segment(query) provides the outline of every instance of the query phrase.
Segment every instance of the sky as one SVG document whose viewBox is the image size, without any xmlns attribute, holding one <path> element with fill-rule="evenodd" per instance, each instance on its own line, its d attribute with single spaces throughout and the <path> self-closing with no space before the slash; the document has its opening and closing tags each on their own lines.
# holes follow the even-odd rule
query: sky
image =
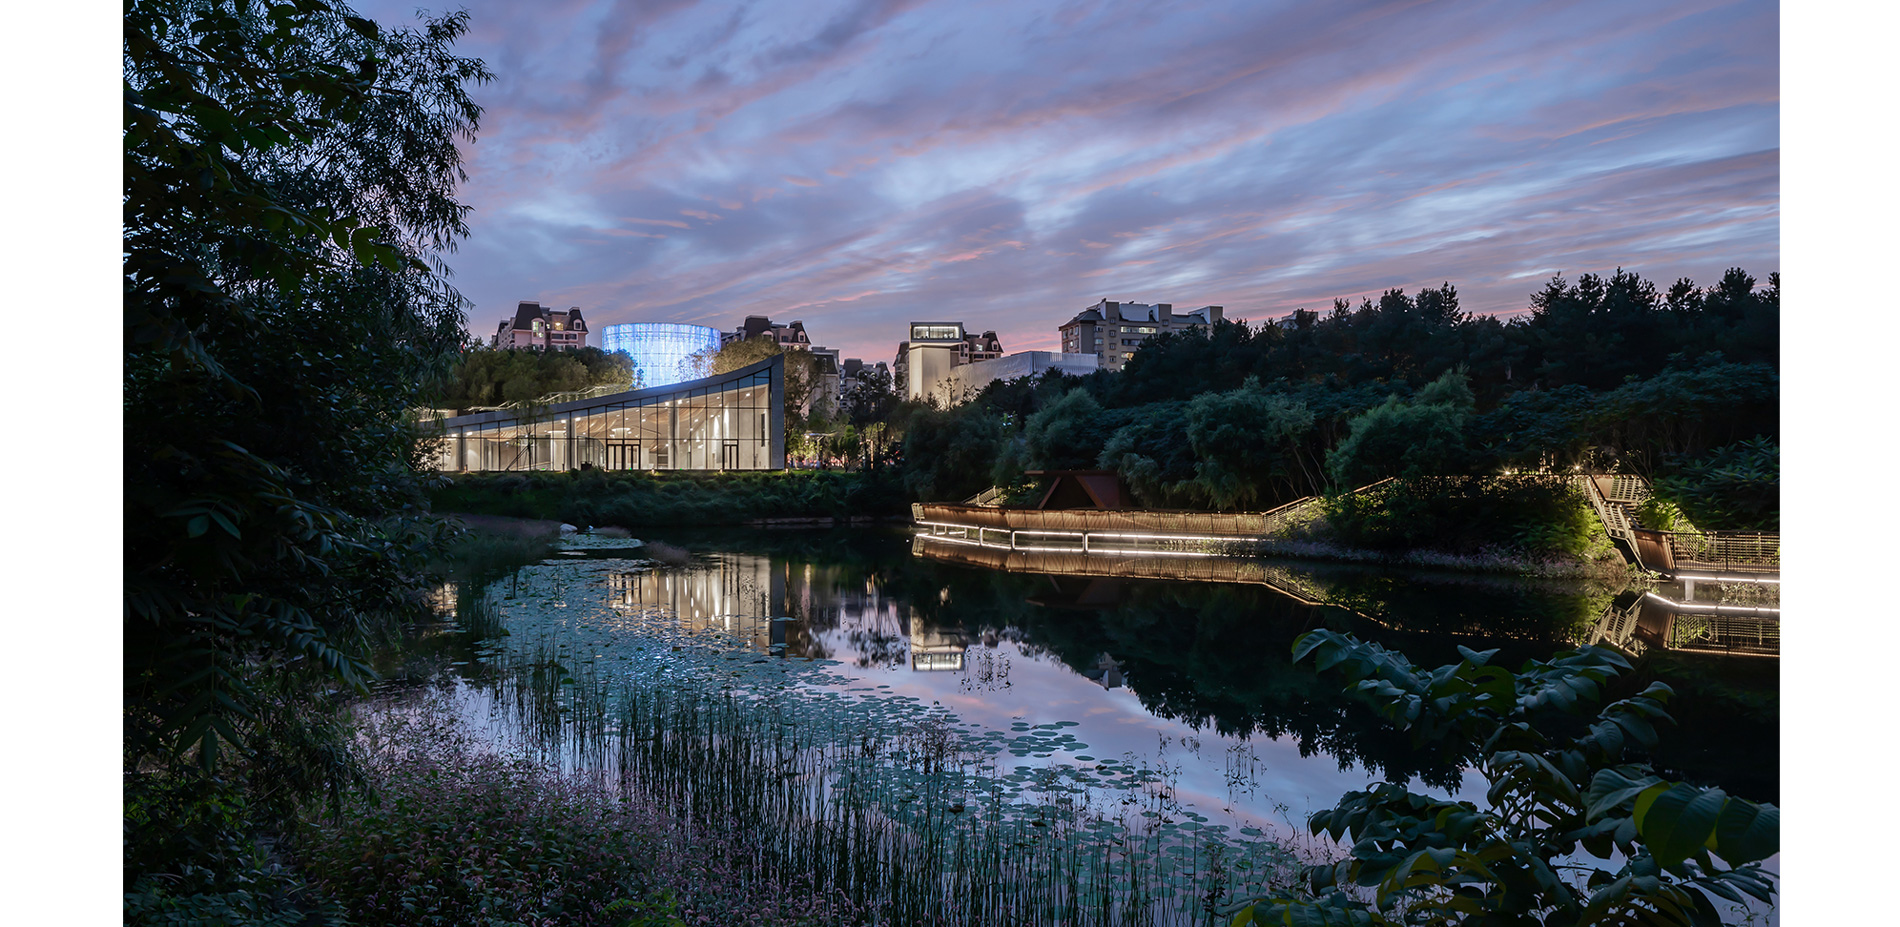
<svg viewBox="0 0 1900 927">
<path fill-rule="evenodd" d="M 1059 349 L 1058 326 L 1100 299 L 1224 308 L 1228 317 L 1258 321 L 1384 292 L 1453 283 L 1469 312 L 1516 314 L 1551 275 L 1633 269 L 1663 286 L 1683 276 L 1708 285 L 1736 265 L 1763 279 L 1780 269 L 1780 19 L 1774 2 L 1096 2 L 813 0 L 743 3 L 478 0 L 457 52 L 485 59 L 497 78 L 472 92 L 485 111 L 459 196 L 472 207 L 469 237 L 448 260 L 482 338 L 522 299 L 581 310 L 593 327 L 632 321 L 694 322 L 731 330 L 748 314 L 803 321 L 812 341 L 870 361 L 891 360 L 910 320 L 949 320 L 998 333 L 1007 351 Z M 415 0 L 376 0 L 357 7 L 386 25 L 414 23 Z"/>
</svg>

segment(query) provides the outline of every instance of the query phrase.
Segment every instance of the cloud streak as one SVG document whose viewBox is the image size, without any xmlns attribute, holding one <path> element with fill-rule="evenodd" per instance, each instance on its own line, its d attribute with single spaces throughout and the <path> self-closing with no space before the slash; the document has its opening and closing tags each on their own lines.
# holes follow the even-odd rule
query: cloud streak
<svg viewBox="0 0 1900 927">
<path fill-rule="evenodd" d="M 1101 297 L 1227 307 L 1228 315 L 1260 319 L 1395 288 L 1455 283 L 1470 310 L 1520 312 L 1544 276 L 1629 268 L 1657 279 L 1711 282 L 1732 265 L 1765 277 L 1779 265 L 1779 11 L 1768 2 L 1328 2 L 1269 9 L 1258 3 L 1073 2 L 1059 6 L 943 0 L 832 0 L 779 4 L 562 0 L 530 6 L 482 0 L 462 51 L 487 59 L 499 79 L 475 93 L 486 109 L 480 140 L 468 151 L 472 235 L 454 258 L 458 284 L 475 303 L 470 329 L 484 332 L 520 298 L 583 307 L 592 322 L 689 321 L 731 328 L 749 313 L 803 319 L 814 340 L 870 360 L 888 359 L 909 318 L 956 318 L 1000 333 L 1008 349 L 1053 348 L 1058 324 Z M 389 0 L 363 9 L 385 23 L 410 22 L 410 6 Z"/>
</svg>

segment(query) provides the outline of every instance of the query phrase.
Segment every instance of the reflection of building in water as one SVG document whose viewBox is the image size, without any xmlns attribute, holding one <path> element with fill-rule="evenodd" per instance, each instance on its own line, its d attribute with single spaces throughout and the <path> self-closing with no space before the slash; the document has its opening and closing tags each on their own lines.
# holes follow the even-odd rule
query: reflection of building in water
<svg viewBox="0 0 1900 927">
<path fill-rule="evenodd" d="M 452 617 L 456 614 L 458 589 L 456 584 L 452 582 L 445 582 L 436 587 L 430 594 L 428 601 L 431 608 L 438 617 Z"/>
<path fill-rule="evenodd" d="M 910 648 L 911 666 L 914 671 L 946 671 L 961 672 L 964 668 L 968 641 L 960 631 L 948 632 L 927 626 L 922 616 L 913 609 L 910 621 Z"/>
<path fill-rule="evenodd" d="M 1635 655 L 1650 647 L 1682 651 L 1757 656 L 1779 656 L 1779 606 L 1736 605 L 1696 600 L 1694 585 L 1689 585 L 1682 601 L 1647 591 L 1630 601 L 1614 603 L 1607 608 L 1582 643 L 1611 645 Z"/>
<path fill-rule="evenodd" d="M 842 567 L 797 563 L 754 554 L 718 553 L 686 569 L 613 573 L 608 578 L 610 603 L 618 610 L 654 609 L 677 621 L 682 629 L 695 632 L 713 630 L 729 633 L 754 650 L 766 651 L 773 645 L 784 645 L 787 656 L 853 659 L 861 665 L 902 665 L 908 653 L 917 670 L 962 670 L 963 639 L 960 634 L 947 634 L 925 628 L 921 620 L 880 591 L 874 583 Z"/>
<path fill-rule="evenodd" d="M 1122 686 L 1124 681 L 1117 662 L 1108 653 L 1103 653 L 1098 656 L 1096 664 L 1092 668 L 1080 670 L 1080 673 L 1108 690 L 1112 690 Z"/>
<path fill-rule="evenodd" d="M 775 574 L 768 558 L 743 554 L 719 554 L 710 564 L 679 570 L 655 570 L 609 574 L 610 603 L 617 609 L 663 609 L 675 617 L 682 629 L 694 632 L 717 630 L 729 633 L 752 649 L 764 651 L 774 643 L 785 643 L 786 622 L 773 623 L 772 618 L 786 614 L 771 607 L 784 599 L 782 579 Z"/>
</svg>

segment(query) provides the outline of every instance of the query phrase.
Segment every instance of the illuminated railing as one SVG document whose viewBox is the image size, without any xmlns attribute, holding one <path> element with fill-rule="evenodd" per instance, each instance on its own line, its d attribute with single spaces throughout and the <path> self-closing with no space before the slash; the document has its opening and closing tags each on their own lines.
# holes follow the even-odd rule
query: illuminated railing
<svg viewBox="0 0 1900 927">
<path fill-rule="evenodd" d="M 1719 572 L 1746 572 L 1779 571 L 1779 534 L 1714 532 L 1669 532 L 1664 534 L 1676 567 L 1713 570 Z"/>
</svg>

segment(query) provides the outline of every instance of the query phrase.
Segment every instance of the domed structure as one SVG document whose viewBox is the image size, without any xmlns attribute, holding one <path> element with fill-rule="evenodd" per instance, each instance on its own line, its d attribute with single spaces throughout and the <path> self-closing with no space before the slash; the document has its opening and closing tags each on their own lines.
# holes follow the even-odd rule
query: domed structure
<svg viewBox="0 0 1900 927">
<path fill-rule="evenodd" d="M 609 325 L 601 330 L 601 347 L 605 352 L 625 351 L 632 357 L 641 387 L 665 386 L 706 375 L 691 367 L 690 357 L 707 349 L 718 350 L 721 340 L 719 330 L 706 326 L 678 323 L 641 322 Z"/>
</svg>

